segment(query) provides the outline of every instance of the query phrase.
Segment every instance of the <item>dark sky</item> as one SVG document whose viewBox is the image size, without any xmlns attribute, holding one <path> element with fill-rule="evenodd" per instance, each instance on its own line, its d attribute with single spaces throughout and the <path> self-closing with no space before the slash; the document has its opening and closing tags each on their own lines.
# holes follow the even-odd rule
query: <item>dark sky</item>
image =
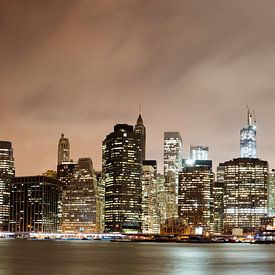
<svg viewBox="0 0 275 275">
<path fill-rule="evenodd" d="M 147 132 L 147 158 L 158 160 L 160 171 L 162 166 L 163 131 L 179 131 L 184 139 L 184 152 L 186 157 L 191 143 L 210 146 L 210 157 L 217 163 L 239 156 L 239 130 L 245 124 L 246 104 L 256 111 L 258 130 L 258 156 L 270 162 L 270 168 L 275 166 L 275 125 L 274 120 L 275 106 L 275 2 L 270 0 L 207 0 L 171 0 L 73 0 L 17 0 L 0 0 L 0 7 L 0 139 L 13 141 L 17 175 L 37 174 L 56 167 L 58 139 L 63 131 L 70 140 L 72 158 L 92 157 L 96 169 L 101 169 L 101 142 L 112 129 L 115 123 L 125 123 L 134 124 L 138 115 L 138 101 L 142 100 L 142 113 Z"/>
</svg>

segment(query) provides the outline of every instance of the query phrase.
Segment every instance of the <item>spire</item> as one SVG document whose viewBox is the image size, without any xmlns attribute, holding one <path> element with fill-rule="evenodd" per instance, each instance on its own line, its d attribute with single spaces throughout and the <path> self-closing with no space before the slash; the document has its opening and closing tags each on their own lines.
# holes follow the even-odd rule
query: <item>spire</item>
<svg viewBox="0 0 275 275">
<path fill-rule="evenodd" d="M 141 101 L 139 101 L 139 115 L 137 121 L 137 125 L 143 125 L 143 120 L 141 114 Z"/>
<path fill-rule="evenodd" d="M 252 113 L 247 105 L 247 120 L 248 126 L 252 126 Z"/>
</svg>

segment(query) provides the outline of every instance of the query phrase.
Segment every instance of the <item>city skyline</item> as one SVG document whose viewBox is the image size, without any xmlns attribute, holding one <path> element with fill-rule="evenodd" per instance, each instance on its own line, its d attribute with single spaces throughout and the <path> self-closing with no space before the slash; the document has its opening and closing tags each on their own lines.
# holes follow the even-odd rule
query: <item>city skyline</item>
<svg viewBox="0 0 275 275">
<path fill-rule="evenodd" d="M 239 130 L 245 126 L 247 104 L 257 113 L 257 156 L 269 162 L 271 168 L 275 167 L 275 144 L 274 140 L 275 128 L 272 118 L 275 114 L 274 105 L 275 42 L 273 36 L 273 27 L 275 20 L 272 13 L 275 3 L 268 2 L 264 5 L 255 0 L 233 3 L 226 1 L 174 1 L 172 6 L 169 2 L 122 1 L 24 1 L 4 1 L 0 2 L 1 16 L 1 35 L 0 56 L 2 61 L 0 70 L 1 126 L 0 139 L 11 141 L 13 145 L 16 171 L 16 175 L 40 174 L 49 169 L 55 169 L 57 143 L 61 133 L 70 139 L 71 147 L 71 156 L 75 161 L 80 157 L 92 157 L 96 171 L 101 169 L 101 142 L 116 123 L 127 123 L 134 126 L 138 112 L 138 102 L 142 101 L 142 115 L 147 133 L 147 159 L 157 159 L 159 172 L 162 170 L 162 157 L 163 131 L 178 131 L 184 139 L 184 155 L 188 154 L 189 144 L 200 144 L 209 147 L 209 157 L 216 167 L 219 163 L 239 156 Z"/>
</svg>

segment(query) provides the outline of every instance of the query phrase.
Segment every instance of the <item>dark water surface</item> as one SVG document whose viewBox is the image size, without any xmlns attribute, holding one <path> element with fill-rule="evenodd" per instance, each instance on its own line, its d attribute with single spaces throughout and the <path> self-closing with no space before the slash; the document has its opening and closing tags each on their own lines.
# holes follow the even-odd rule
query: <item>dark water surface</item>
<svg viewBox="0 0 275 275">
<path fill-rule="evenodd" d="M 227 244 L 194 244 L 160 243 L 115 243 L 99 241 L 38 241 L 16 240 L 0 240 L 0 274 L 10 275 L 25 274 L 69 274 L 153 274 L 233 274 L 237 275 L 250 274 L 275 274 L 275 245 Z"/>
</svg>

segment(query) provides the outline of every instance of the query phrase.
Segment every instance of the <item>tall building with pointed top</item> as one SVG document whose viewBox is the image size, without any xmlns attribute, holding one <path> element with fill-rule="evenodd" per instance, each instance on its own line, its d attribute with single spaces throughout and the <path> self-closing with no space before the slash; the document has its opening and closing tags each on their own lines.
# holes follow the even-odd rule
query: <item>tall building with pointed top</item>
<svg viewBox="0 0 275 275">
<path fill-rule="evenodd" d="M 257 157 L 256 150 L 256 120 L 254 112 L 252 112 L 248 107 L 247 118 L 247 126 L 240 130 L 240 152 L 241 158 L 255 158 Z"/>
<path fill-rule="evenodd" d="M 142 191 L 141 176 L 142 178 L 141 147 L 141 135 L 135 131 L 133 126 L 125 124 L 118 124 L 114 126 L 114 131 L 107 136 L 103 142 L 102 172 L 105 183 L 105 228 L 106 232 L 121 232 L 128 233 L 139 232 L 141 231 Z"/>
<path fill-rule="evenodd" d="M 141 112 L 140 112 L 138 117 L 137 122 L 134 129 L 135 132 L 140 134 L 141 142 L 141 164 L 144 159 L 145 161 L 146 140 L 146 129 L 143 123 L 143 118 L 142 120 Z"/>
<path fill-rule="evenodd" d="M 61 137 L 59 140 L 58 149 L 58 164 L 61 164 L 63 162 L 69 162 L 70 160 L 70 146 L 69 139 L 64 137 L 64 135 L 62 132 Z"/>
</svg>

